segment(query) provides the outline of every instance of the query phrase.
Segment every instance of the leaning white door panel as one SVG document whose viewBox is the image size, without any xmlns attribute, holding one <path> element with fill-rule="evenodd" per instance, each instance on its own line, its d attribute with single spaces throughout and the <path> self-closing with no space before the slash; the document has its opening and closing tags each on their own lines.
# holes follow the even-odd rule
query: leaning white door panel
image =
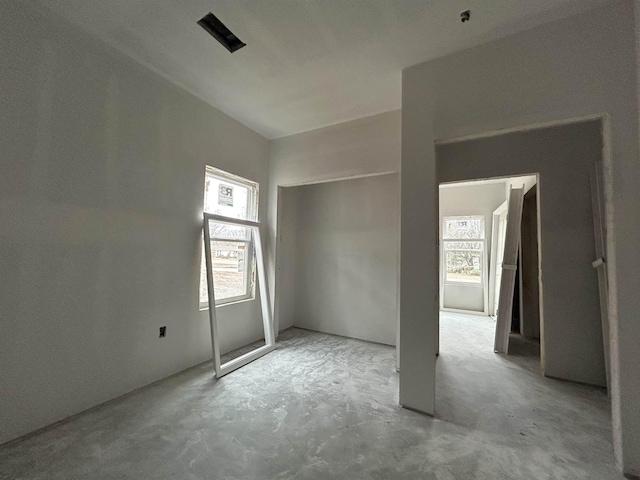
<svg viewBox="0 0 640 480">
<path fill-rule="evenodd" d="M 501 353 L 508 353 L 509 341 L 509 335 L 511 328 L 511 321 L 516 273 L 517 265 L 516 265 L 519 246 L 524 191 L 524 187 L 510 190 L 508 208 L 508 212 L 504 248 L 504 255 L 502 261 L 502 271 L 500 285 L 494 351 Z"/>
</svg>

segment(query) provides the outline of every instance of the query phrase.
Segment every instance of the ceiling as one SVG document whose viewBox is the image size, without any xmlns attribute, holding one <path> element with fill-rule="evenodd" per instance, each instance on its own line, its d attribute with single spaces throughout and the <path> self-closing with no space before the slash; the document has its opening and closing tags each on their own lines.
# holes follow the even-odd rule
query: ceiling
<svg viewBox="0 0 640 480">
<path fill-rule="evenodd" d="M 401 108 L 401 70 L 406 67 L 605 4 L 608 0 L 219 0 L 39 0 L 40 4 L 85 30 L 266 137 L 275 138 Z M 195 22 L 211 11 L 248 46 L 231 55 Z M 460 13 L 471 8 L 471 21 L 461 24 Z"/>
</svg>

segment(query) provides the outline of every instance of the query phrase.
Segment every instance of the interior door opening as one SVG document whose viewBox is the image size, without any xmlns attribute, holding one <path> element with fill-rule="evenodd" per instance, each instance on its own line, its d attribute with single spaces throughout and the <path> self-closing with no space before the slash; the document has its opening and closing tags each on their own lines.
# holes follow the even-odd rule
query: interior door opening
<svg viewBox="0 0 640 480">
<path fill-rule="evenodd" d="M 538 227 L 538 211 L 537 174 L 517 177 L 497 178 L 440 185 L 440 322 L 460 322 L 460 328 L 464 329 L 465 322 L 475 322 L 473 328 L 485 328 L 480 336 L 485 339 L 477 347 L 490 352 L 508 350 L 511 345 L 511 354 L 527 356 L 533 368 L 540 368 L 540 335 Z M 498 321 L 498 314 L 502 308 L 502 329 Z M 498 333 L 507 339 L 498 342 Z M 505 252 L 510 255 L 505 264 Z"/>
</svg>

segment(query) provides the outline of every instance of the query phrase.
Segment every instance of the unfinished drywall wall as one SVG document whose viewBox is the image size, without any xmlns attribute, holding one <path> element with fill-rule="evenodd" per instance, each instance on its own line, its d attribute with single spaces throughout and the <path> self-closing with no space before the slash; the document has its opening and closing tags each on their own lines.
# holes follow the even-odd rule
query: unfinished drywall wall
<svg viewBox="0 0 640 480">
<path fill-rule="evenodd" d="M 436 192 L 434 141 L 524 125 L 603 113 L 610 115 L 612 163 L 608 164 L 606 174 L 613 182 L 608 213 L 610 240 L 607 246 L 612 297 L 612 334 L 619 360 L 611 358 L 618 370 L 620 383 L 612 387 L 614 442 L 616 454 L 626 472 L 638 474 L 640 470 L 640 377 L 638 371 L 637 345 L 640 341 L 640 324 L 637 320 L 640 298 L 635 290 L 640 280 L 640 252 L 637 248 L 640 226 L 637 210 L 640 203 L 640 163 L 638 159 L 638 133 L 634 15 L 631 2 L 622 1 L 587 13 L 540 27 L 497 41 L 406 69 L 403 73 L 402 146 L 402 263 L 401 300 L 402 324 L 401 340 L 403 353 L 428 342 L 437 322 L 434 312 L 437 298 L 431 275 L 438 268 L 435 241 L 428 233 L 437 216 L 437 198 L 424 191 Z M 435 359 L 434 352 L 427 352 L 420 368 L 431 372 Z M 420 399 L 424 405 L 432 399 L 434 378 L 429 378 L 430 384 Z M 416 371 L 415 381 L 426 381 L 421 372 Z M 545 187 L 540 181 L 541 199 Z M 424 245 L 435 245 L 425 251 Z"/>
<path fill-rule="evenodd" d="M 279 301 L 279 331 L 294 326 L 296 318 L 296 307 L 297 264 L 298 194 L 299 188 L 291 188 L 279 187 L 278 197 L 280 206 L 277 226 L 278 230 L 279 246 L 282 251 L 279 267 L 279 276 L 280 282 L 277 286 Z"/>
<path fill-rule="evenodd" d="M 442 284 L 442 307 L 446 308 L 467 310 L 482 313 L 485 309 L 485 301 L 484 288 L 488 285 L 489 277 L 493 212 L 498 207 L 505 202 L 505 181 L 478 185 L 470 184 L 461 184 L 453 186 L 440 186 L 439 193 L 439 225 L 442 230 L 443 218 L 450 216 L 471 216 L 479 215 L 484 218 L 486 243 L 485 247 L 486 265 L 486 278 L 482 284 L 474 284 L 446 283 Z"/>
<path fill-rule="evenodd" d="M 545 375 L 602 386 L 606 385 L 605 377 L 597 278 L 591 264 L 595 251 L 590 191 L 590 169 L 601 157 L 601 123 L 597 121 L 531 131 L 443 145 L 436 147 L 438 181 L 446 182 L 537 171 L 540 176 L 541 234 L 544 332 L 542 340 Z"/>
<path fill-rule="evenodd" d="M 46 18 L 23 2 L 4 3 L 0 20 L 0 133 L 3 142 L 0 157 L 0 381 L 0 443 L 19 436 L 211 358 L 208 313 L 197 309 L 205 164 L 210 164 L 260 183 L 260 219 L 266 218 L 268 142 L 242 125 L 54 17 Z M 224 351 L 262 336 L 259 300 L 219 308 L 220 332 Z M 159 326 L 167 326 L 167 338 L 159 339 Z"/>
<path fill-rule="evenodd" d="M 396 326 L 398 198 L 398 183 L 397 174 L 386 175 L 325 183 L 294 188 L 297 192 L 296 264 L 295 299 L 295 325 L 314 330 L 392 345 L 396 344 Z"/>
<path fill-rule="evenodd" d="M 286 268 L 287 246 L 276 249 L 276 241 L 282 233 L 276 230 L 288 228 L 279 219 L 287 217 L 287 213 L 279 211 L 278 186 L 294 186 L 344 178 L 365 176 L 398 171 L 400 162 L 400 111 L 394 111 L 271 141 L 269 168 L 269 196 L 267 252 L 268 257 L 267 268 L 271 285 L 276 285 L 270 291 L 275 297 L 272 301 L 276 329 L 281 330 L 289 324 L 279 304 L 280 298 L 291 298 L 291 291 L 287 289 L 287 281 L 280 281 L 279 276 Z"/>
</svg>

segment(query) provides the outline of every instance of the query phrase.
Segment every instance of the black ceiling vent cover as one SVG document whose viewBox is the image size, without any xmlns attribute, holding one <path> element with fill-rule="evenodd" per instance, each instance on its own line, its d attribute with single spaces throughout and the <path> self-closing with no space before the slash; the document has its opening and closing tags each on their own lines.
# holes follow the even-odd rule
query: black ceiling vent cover
<svg viewBox="0 0 640 480">
<path fill-rule="evenodd" d="M 213 13 L 209 13 L 200 20 L 197 23 L 221 43 L 229 52 L 233 53 L 246 45 L 221 22 Z"/>
</svg>

